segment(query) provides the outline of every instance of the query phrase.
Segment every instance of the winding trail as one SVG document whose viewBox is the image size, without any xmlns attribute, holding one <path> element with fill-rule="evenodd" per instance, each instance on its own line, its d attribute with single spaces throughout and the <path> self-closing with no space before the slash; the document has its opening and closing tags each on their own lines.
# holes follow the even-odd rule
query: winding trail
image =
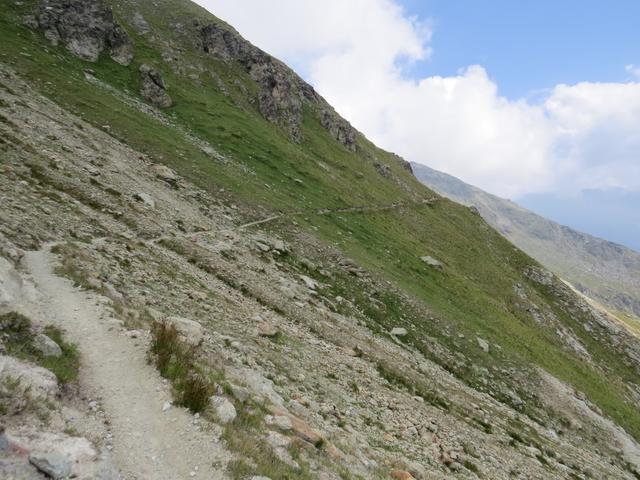
<svg viewBox="0 0 640 480">
<path fill-rule="evenodd" d="M 225 479 L 224 466 L 229 457 L 213 432 L 208 432 L 197 429 L 192 414 L 181 408 L 173 407 L 163 413 L 163 404 L 172 400 L 169 389 L 153 366 L 146 362 L 147 340 L 128 337 L 113 319 L 103 297 L 92 292 L 81 291 L 73 286 L 69 280 L 55 275 L 53 270 L 55 259 L 48 246 L 39 251 L 28 252 L 23 261 L 40 293 L 34 309 L 40 317 L 64 330 L 68 339 L 77 344 L 81 358 L 80 382 L 82 391 L 93 399 L 100 399 L 99 405 L 109 423 L 113 441 L 113 457 L 125 480 L 172 480 L 198 478 L 210 480 Z"/>
</svg>

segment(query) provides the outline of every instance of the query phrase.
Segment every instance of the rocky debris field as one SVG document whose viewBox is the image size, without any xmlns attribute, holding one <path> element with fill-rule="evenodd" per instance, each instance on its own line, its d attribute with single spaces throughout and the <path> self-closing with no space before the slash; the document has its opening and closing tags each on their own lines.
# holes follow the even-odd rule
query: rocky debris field
<svg viewBox="0 0 640 480">
<path fill-rule="evenodd" d="M 361 289 L 379 310 L 385 307 L 375 295 L 384 285 L 339 252 L 292 227 L 285 238 L 268 229 L 269 225 L 247 221 L 249 213 L 192 185 L 169 168 L 128 147 L 34 92 L 5 65 L 0 67 L 0 198 L 0 297 L 3 314 L 17 311 L 33 322 L 26 334 L 39 353 L 31 359 L 4 353 L 0 359 L 0 385 L 3 431 L 0 437 L 0 472 L 4 478 L 119 478 L 319 478 L 324 480 L 358 478 L 432 479 L 445 478 L 536 479 L 563 478 L 637 478 L 639 446 L 585 398 L 548 374 L 525 371 L 519 379 L 543 409 L 562 413 L 562 421 L 535 421 L 520 410 L 523 400 L 513 391 L 509 403 L 495 400 L 502 387 L 489 370 L 478 368 L 476 374 L 485 389 L 473 389 L 404 341 L 410 324 L 380 330 L 350 296 L 336 293 L 334 286 L 343 282 Z M 61 346 L 43 333 L 48 325 L 56 326 L 79 353 L 78 376 L 62 383 L 40 358 L 57 354 Z M 486 353 L 500 348 L 480 338 L 459 338 L 459 343 Z M 556 321 L 528 304 L 524 289 L 520 299 L 542 323 Z M 594 313 L 593 330 L 620 328 Z M 446 351 L 434 341 L 433 350 L 455 363 L 463 353 Z M 446 264 L 427 255 L 423 261 L 432 268 L 446 270 Z M 553 283 L 542 271 L 530 271 L 536 281 Z M 567 330 L 567 348 L 582 348 Z M 10 338 L 4 324 L 0 333 Z"/>
</svg>

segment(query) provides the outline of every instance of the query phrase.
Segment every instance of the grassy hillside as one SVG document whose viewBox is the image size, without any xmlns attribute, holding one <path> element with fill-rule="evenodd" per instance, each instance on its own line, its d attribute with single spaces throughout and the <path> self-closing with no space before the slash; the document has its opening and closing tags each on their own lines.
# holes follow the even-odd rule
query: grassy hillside
<svg viewBox="0 0 640 480">
<path fill-rule="evenodd" d="M 257 106 L 258 85 L 239 63 L 209 56 L 198 47 L 199 26 L 220 21 L 186 0 L 160 0 L 155 2 L 111 1 L 116 16 L 131 37 L 135 50 L 134 62 L 125 68 L 103 54 L 95 64 L 81 61 L 61 46 L 50 46 L 41 33 L 21 25 L 21 18 L 30 11 L 34 2 L 8 3 L 0 14 L 0 62 L 8 65 L 50 99 L 153 159 L 174 168 L 183 177 L 239 208 L 250 222 L 282 211 L 286 215 L 263 226 L 277 231 L 313 255 L 316 242 L 323 246 L 315 254 L 321 262 L 326 251 L 339 252 L 370 273 L 358 278 L 338 268 L 332 280 L 315 271 L 309 273 L 330 284 L 330 288 L 353 301 L 368 316 L 370 329 L 381 334 L 394 327 L 405 327 L 409 333 L 400 340 L 428 356 L 468 384 L 518 408 L 541 423 L 555 421 L 553 412 L 544 411 L 525 379 L 534 383 L 538 366 L 576 388 L 636 438 L 640 440 L 640 419 L 630 391 L 639 379 L 638 365 L 626 356 L 627 337 L 612 336 L 597 325 L 595 333 L 582 327 L 592 319 L 573 294 L 561 288 L 556 280 L 545 282 L 536 277 L 538 263 L 506 240 L 470 209 L 444 198 L 423 202 L 436 196 L 399 163 L 397 157 L 379 149 L 358 133 L 356 152 L 344 147 L 321 123 L 318 111 L 326 107 L 321 101 L 302 103 L 301 139 L 295 141 L 281 124 L 267 121 Z M 160 113 L 149 111 L 140 95 L 140 64 L 150 64 L 162 74 L 174 104 Z M 588 362 L 558 334 L 559 323 L 588 351 Z M 129 22 L 137 10 L 149 23 L 150 33 L 140 35 Z M 320 210 L 364 206 L 392 206 L 396 208 L 319 214 Z M 427 254 L 443 263 L 443 269 L 433 268 L 420 259 Z M 546 321 L 537 320 L 527 302 L 534 304 Z M 476 339 L 485 339 L 492 348 L 485 352 Z M 183 225 L 187 231 L 198 226 Z M 311 238 L 306 246 L 301 239 Z"/>
<path fill-rule="evenodd" d="M 614 312 L 621 312 L 632 317 L 640 317 L 640 254 L 623 246 L 582 233 L 556 223 L 533 213 L 512 202 L 492 195 L 448 175 L 418 164 L 413 164 L 416 176 L 428 186 L 443 195 L 462 204 L 476 206 L 488 223 L 521 249 L 570 282 L 583 293 L 601 302 Z"/>
</svg>

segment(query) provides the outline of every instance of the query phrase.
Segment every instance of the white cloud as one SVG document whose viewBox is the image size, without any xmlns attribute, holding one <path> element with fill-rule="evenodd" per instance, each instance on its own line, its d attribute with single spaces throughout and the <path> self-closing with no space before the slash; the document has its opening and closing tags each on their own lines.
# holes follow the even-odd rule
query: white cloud
<svg viewBox="0 0 640 480">
<path fill-rule="evenodd" d="M 629 64 L 625 66 L 625 70 L 633 76 L 639 78 L 640 78 L 640 67 L 637 66 L 633 64 Z"/>
<path fill-rule="evenodd" d="M 563 159 L 571 166 L 568 170 L 574 189 L 583 188 L 604 188 L 617 187 L 633 190 L 640 190 L 640 131 L 638 127 L 640 120 L 640 83 L 591 83 L 585 82 L 571 86 L 557 85 L 545 103 L 548 119 L 555 129 L 554 136 L 555 157 Z M 567 182 L 566 178 L 559 177 L 558 182 Z"/>
<path fill-rule="evenodd" d="M 377 144 L 410 160 L 425 163 L 500 195 L 515 197 L 532 192 L 612 187 L 640 189 L 640 129 L 640 83 L 587 83 L 554 86 L 542 104 L 533 104 L 525 100 L 511 101 L 500 96 L 496 84 L 481 66 L 473 65 L 450 77 L 433 76 L 416 80 L 407 77 L 405 67 L 429 57 L 431 32 L 428 25 L 408 16 L 393 0 L 326 0 L 322 2 L 307 0 L 199 0 L 201 4 L 236 27 L 244 36 L 264 49 L 294 65 L 336 109 Z M 640 73 L 640 69 L 630 64 L 626 69 L 631 74 Z"/>
</svg>

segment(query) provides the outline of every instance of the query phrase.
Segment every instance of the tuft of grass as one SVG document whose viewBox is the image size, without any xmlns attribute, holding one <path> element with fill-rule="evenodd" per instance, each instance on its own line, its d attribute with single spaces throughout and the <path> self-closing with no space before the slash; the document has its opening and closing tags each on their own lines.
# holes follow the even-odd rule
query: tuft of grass
<svg viewBox="0 0 640 480">
<path fill-rule="evenodd" d="M 73 383 L 77 382 L 80 364 L 79 353 L 75 344 L 69 343 L 64 340 L 63 333 L 59 328 L 48 326 L 44 328 L 44 333 L 57 343 L 60 347 L 63 354 L 59 357 L 41 357 L 39 361 L 40 365 L 50 370 L 54 373 L 61 384 Z"/>
<path fill-rule="evenodd" d="M 468 470 L 476 474 L 477 476 L 479 473 L 479 469 L 476 464 L 471 461 L 468 459 L 464 459 L 463 464 L 464 467 Z"/>
<path fill-rule="evenodd" d="M 181 383 L 181 403 L 187 408 L 193 412 L 200 412 L 206 409 L 209 402 L 209 398 L 213 393 L 212 385 L 200 374 L 191 372 Z"/>
<path fill-rule="evenodd" d="M 159 322 L 152 324 L 152 333 L 151 354 L 160 373 L 163 377 L 171 380 L 174 387 L 174 394 L 179 404 L 196 413 L 204 411 L 207 407 L 209 397 L 215 393 L 215 384 L 202 372 L 202 368 L 197 364 L 194 349 L 181 341 L 175 326 L 166 323 Z"/>
<path fill-rule="evenodd" d="M 78 377 L 80 361 L 79 354 L 75 345 L 65 341 L 62 331 L 56 327 L 50 326 L 45 327 L 44 334 L 48 336 L 60 346 L 63 354 L 58 357 L 46 357 L 33 347 L 33 335 L 30 319 L 17 312 L 10 312 L 0 316 L 0 332 L 4 332 L 4 342 L 8 354 L 24 360 L 30 361 L 51 371 L 56 375 L 58 382 L 62 385 L 76 382 Z"/>
</svg>

